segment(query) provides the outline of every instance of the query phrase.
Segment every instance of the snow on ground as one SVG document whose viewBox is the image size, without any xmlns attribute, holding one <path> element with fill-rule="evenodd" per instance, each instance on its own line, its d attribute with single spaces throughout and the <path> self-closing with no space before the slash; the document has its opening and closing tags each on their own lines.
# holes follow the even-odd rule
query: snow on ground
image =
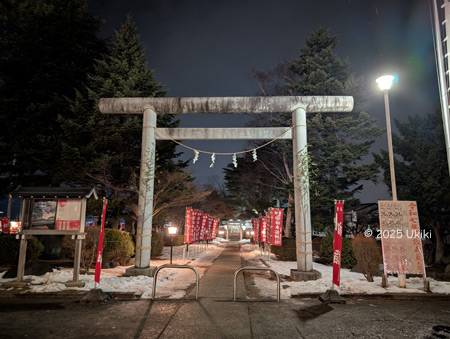
<svg viewBox="0 0 450 339">
<path fill-rule="evenodd" d="M 125 270 L 131 266 L 120 266 L 110 269 L 102 269 L 101 273 L 100 284 L 97 284 L 97 288 L 101 288 L 105 292 L 134 292 L 142 298 L 151 298 L 152 294 L 153 281 L 153 277 L 144 276 L 128 277 L 124 277 Z M 161 270 L 158 274 L 156 297 L 161 297 L 180 298 L 184 297 L 187 289 L 191 284 L 195 283 L 195 275 L 193 271 L 189 269 L 177 269 L 167 268 Z M 210 242 L 209 246 L 191 245 L 189 257 L 183 260 L 183 246 L 173 246 L 172 264 L 183 264 L 195 266 L 201 277 L 206 270 L 221 253 L 225 245 L 218 240 Z M 42 276 L 25 276 L 24 280 L 30 280 L 30 285 L 27 285 L 26 293 L 49 292 L 55 292 L 68 290 L 64 283 L 73 279 L 73 270 L 70 268 L 60 268 L 49 272 Z M 170 246 L 164 247 L 162 255 L 157 258 L 151 260 L 151 266 L 159 266 L 170 263 Z M 72 290 L 89 291 L 95 287 L 93 271 L 89 275 L 80 275 L 79 280 L 85 282 L 85 286 L 81 288 L 69 288 Z M 3 279 L 4 271 L 0 275 L 0 283 L 12 281 L 16 279 Z"/>
<path fill-rule="evenodd" d="M 405 289 L 397 287 L 397 277 L 389 277 L 389 288 L 381 288 L 381 277 L 375 277 L 373 283 L 368 283 L 362 274 L 353 272 L 347 269 L 341 269 L 341 286 L 336 288 L 340 293 L 349 294 L 424 293 L 422 278 L 409 278 Z M 125 270 L 130 266 L 119 266 L 111 269 L 102 269 L 101 280 L 97 287 L 106 292 L 134 292 L 142 298 L 151 298 L 153 282 L 153 278 L 145 276 L 129 277 L 124 277 Z M 194 266 L 202 277 L 206 270 L 221 253 L 226 243 L 219 239 L 209 243 L 208 247 L 197 245 L 190 245 L 190 256 L 183 261 L 183 246 L 173 246 L 173 264 L 185 264 Z M 189 286 L 195 282 L 195 274 L 189 269 L 173 269 L 167 268 L 161 270 L 158 274 L 156 297 L 183 298 Z M 295 281 L 281 281 L 281 298 L 288 299 L 293 295 L 299 294 L 322 293 L 331 287 L 332 275 L 332 267 L 314 263 L 314 268 L 323 274 L 321 279 L 314 281 L 299 282 Z M 25 292 L 31 293 L 64 291 L 68 289 L 64 283 L 73 279 L 72 268 L 60 268 L 41 276 L 27 276 L 23 278 L 31 281 Z M 264 263 L 278 272 L 283 280 L 283 276 L 290 276 L 290 269 L 296 269 L 296 262 L 277 261 L 273 253 L 269 262 L 267 253 L 263 254 L 261 250 L 246 241 L 241 241 L 241 256 L 253 266 L 259 266 L 264 267 Z M 276 281 L 270 280 L 265 276 L 254 276 L 256 286 L 260 291 L 261 295 L 269 297 L 276 295 Z M 450 294 L 450 282 L 445 282 L 429 279 L 432 293 Z M 88 275 L 80 275 L 80 280 L 86 283 L 83 288 L 69 288 L 73 290 L 88 291 L 95 287 L 93 271 Z M 164 247 L 162 255 L 150 261 L 152 266 L 159 266 L 170 262 L 170 247 Z M 15 280 L 2 278 L 5 272 L 0 272 L 0 284 Z"/>
<path fill-rule="evenodd" d="M 397 278 L 389 276 L 389 287 L 385 288 L 381 286 L 382 277 L 374 277 L 374 283 L 369 283 L 361 273 L 352 272 L 348 269 L 341 269 L 340 278 L 340 287 L 335 286 L 335 289 L 342 294 L 363 294 L 426 293 L 424 290 L 423 278 L 408 278 L 406 288 L 399 288 Z M 326 266 L 318 263 L 314 263 L 313 268 L 322 274 L 322 278 L 314 281 L 306 281 L 302 282 L 294 281 L 283 281 L 280 283 L 281 287 L 281 298 L 289 298 L 293 295 L 299 294 L 322 293 L 331 288 L 332 276 L 332 266 Z M 255 266 L 264 266 L 264 263 L 275 270 L 281 277 L 286 276 L 290 276 L 290 269 L 297 269 L 297 263 L 292 261 L 278 261 L 273 253 L 268 261 L 267 251 L 265 254 L 254 245 L 241 246 L 241 256 Z M 276 281 L 270 280 L 266 277 L 261 277 L 255 276 L 255 285 L 260 291 L 261 295 L 268 296 L 272 296 L 276 294 Z M 431 292 L 438 293 L 450 294 L 450 282 L 446 282 L 429 279 Z"/>
</svg>

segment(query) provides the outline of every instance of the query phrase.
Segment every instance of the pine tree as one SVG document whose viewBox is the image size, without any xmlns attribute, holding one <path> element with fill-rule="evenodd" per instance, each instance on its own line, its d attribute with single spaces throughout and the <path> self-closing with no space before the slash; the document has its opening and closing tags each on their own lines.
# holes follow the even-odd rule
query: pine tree
<svg viewBox="0 0 450 339">
<path fill-rule="evenodd" d="M 396 185 L 399 199 L 417 201 L 421 229 L 433 229 L 434 233 L 433 241 L 436 245 L 435 262 L 439 263 L 444 254 L 444 233 L 450 229 L 450 183 L 441 114 L 438 110 L 434 113 L 423 116 L 409 116 L 407 122 L 394 121 L 400 135 L 393 135 L 394 152 L 399 155 L 395 160 Z M 387 151 L 382 151 L 380 155 L 374 155 L 377 163 L 383 168 L 385 183 L 391 188 L 390 168 Z"/>
<path fill-rule="evenodd" d="M 290 70 L 297 77 L 287 81 L 287 87 L 292 90 L 294 94 L 323 96 L 328 95 L 346 95 L 353 96 L 355 101 L 355 110 L 351 113 L 336 113 L 308 114 L 308 150 L 315 165 L 317 186 L 317 192 L 311 199 L 312 227 L 317 230 L 330 229 L 333 224 L 333 199 L 346 200 L 346 206 L 357 205 L 360 201 L 353 196 L 362 189 L 361 180 L 376 180 L 378 169 L 375 163 L 365 164 L 361 163 L 376 138 L 382 134 L 381 130 L 366 112 L 358 111 L 358 106 L 363 98 L 363 78 L 355 80 L 353 75 L 349 73 L 349 64 L 347 60 L 343 60 L 333 52 L 338 42 L 336 35 L 331 35 L 327 29 L 320 27 L 306 42 L 302 49 L 300 58 L 292 60 Z"/>
<path fill-rule="evenodd" d="M 304 95 L 323 96 L 328 95 L 353 96 L 355 100 L 355 110 L 351 113 L 316 113 L 307 115 L 308 149 L 314 168 L 314 177 L 309 179 L 315 182 L 314 190 L 311 195 L 311 216 L 313 229 L 317 231 L 331 229 L 333 224 L 333 200 L 346 200 L 345 207 L 360 203 L 353 196 L 362 189 L 361 180 L 375 180 L 378 172 L 376 164 L 365 164 L 361 161 L 367 155 L 372 144 L 382 131 L 366 112 L 357 111 L 363 99 L 363 78 L 357 79 L 349 72 L 349 62 L 342 59 L 333 52 L 339 40 L 336 35 L 331 35 L 327 29 L 321 27 L 307 39 L 301 51 L 300 57 L 278 67 L 269 73 L 255 72 L 254 76 L 265 95 Z M 272 148 L 281 154 L 285 154 L 290 159 L 285 163 L 292 164 L 292 142 L 281 141 L 273 144 Z M 273 126 L 291 126 L 291 114 L 278 114 L 271 117 L 267 124 Z M 292 179 L 292 168 L 281 163 L 272 165 L 271 172 L 284 168 L 286 177 Z M 285 196 L 292 195 L 292 186 L 279 181 L 279 187 L 285 186 Z M 282 91 L 283 85 L 280 81 L 284 82 L 284 91 Z"/>
<path fill-rule="evenodd" d="M 240 218 L 246 218 L 257 217 L 259 213 L 264 214 L 264 211 L 273 206 L 274 201 L 277 197 L 276 178 L 267 178 L 267 172 L 265 168 L 259 164 L 254 162 L 250 153 L 245 153 L 243 157 L 237 157 L 237 167 L 230 163 L 224 170 L 226 185 L 228 194 L 227 199 L 229 205 L 234 210 L 234 214 Z M 264 158 L 263 153 L 258 156 Z"/>
<path fill-rule="evenodd" d="M 137 28 L 129 14 L 125 22 L 117 32 L 114 42 L 107 54 L 96 63 L 94 72 L 89 77 L 88 87 L 82 92 L 78 92 L 77 97 L 72 106 L 72 118 L 62 119 L 65 135 L 63 146 L 63 162 L 67 165 L 61 168 L 70 169 L 60 173 L 61 177 L 70 183 L 100 183 L 111 202 L 113 214 L 117 216 L 127 209 L 132 213 L 130 202 L 136 199 L 136 191 L 141 154 L 142 124 L 142 115 L 133 114 L 123 115 L 101 114 L 98 108 L 98 100 L 103 97 L 160 97 L 165 95 L 162 85 L 154 79 L 154 71 L 148 69 L 148 64 Z M 183 162 L 174 163 L 172 159 L 178 156 L 175 152 L 175 144 L 168 142 L 157 142 L 157 166 L 158 170 L 176 171 L 185 166 Z M 178 122 L 173 115 L 158 115 L 157 123 L 159 127 L 176 127 Z"/>
<path fill-rule="evenodd" d="M 3 1 L 0 20 L 3 25 L 0 42 L 0 123 L 2 129 L 0 136 L 0 180 L 0 194 L 9 191 L 17 185 L 56 185 L 60 183 L 54 171 L 60 167 L 61 143 L 61 130 L 58 116 L 67 117 L 71 109 L 67 99 L 74 99 L 76 91 L 84 86 L 87 73 L 93 71 L 94 60 L 105 50 L 105 42 L 96 36 L 102 23 L 90 13 L 85 0 L 24 0 L 24 1 Z"/>
</svg>

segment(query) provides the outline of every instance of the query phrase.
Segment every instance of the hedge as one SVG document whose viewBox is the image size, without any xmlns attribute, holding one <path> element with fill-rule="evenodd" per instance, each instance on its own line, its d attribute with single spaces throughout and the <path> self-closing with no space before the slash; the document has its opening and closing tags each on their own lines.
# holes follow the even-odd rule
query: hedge
<svg viewBox="0 0 450 339">
<path fill-rule="evenodd" d="M 135 252 L 135 247 L 132 238 L 128 232 L 121 231 L 116 229 L 109 229 L 105 229 L 104 239 L 103 258 L 104 263 L 110 261 L 119 263 L 121 265 L 126 265 Z"/>
<path fill-rule="evenodd" d="M 342 240 L 341 262 L 345 268 L 351 268 L 356 265 L 357 262 L 352 250 L 352 243 L 350 239 L 344 238 Z M 322 238 L 320 248 L 320 254 L 321 258 L 325 260 L 326 263 L 330 264 L 333 260 L 333 239 L 334 239 L 332 235 L 329 235 Z"/>
<path fill-rule="evenodd" d="M 164 244 L 163 240 L 159 232 L 154 231 L 152 232 L 151 243 L 151 257 L 155 257 L 160 255 L 161 254 L 163 250 Z"/>
<path fill-rule="evenodd" d="M 14 234 L 2 234 L 0 237 L 0 265 L 8 265 L 17 266 L 18 262 L 20 246 L 20 241 L 16 239 Z M 40 241 L 36 238 L 33 237 L 27 240 L 26 261 L 35 260 L 39 258 L 39 256 L 44 252 L 44 247 Z"/>
<path fill-rule="evenodd" d="M 271 246 L 271 252 L 275 254 L 279 260 L 286 261 L 295 261 L 297 260 L 296 255 L 296 243 L 295 238 L 283 238 L 282 241 L 282 246 Z"/>
<path fill-rule="evenodd" d="M 169 236 L 165 235 L 163 238 L 164 244 L 164 246 L 169 246 L 172 244 L 173 244 L 173 246 L 180 246 L 184 244 L 184 235 L 180 234 L 179 235 Z M 173 243 L 172 243 L 172 239 L 173 239 Z"/>
</svg>

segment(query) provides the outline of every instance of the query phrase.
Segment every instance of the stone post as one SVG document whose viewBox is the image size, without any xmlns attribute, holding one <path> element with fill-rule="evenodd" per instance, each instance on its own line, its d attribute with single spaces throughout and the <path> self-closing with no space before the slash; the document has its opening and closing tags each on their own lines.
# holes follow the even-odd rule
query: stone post
<svg viewBox="0 0 450 339">
<path fill-rule="evenodd" d="M 142 147 L 141 160 L 140 179 L 138 209 L 136 236 L 136 254 L 135 267 L 127 269 L 126 274 L 134 276 L 137 275 L 145 275 L 152 276 L 156 268 L 150 266 L 152 228 L 153 200 L 155 161 L 155 132 L 157 117 L 156 112 L 148 108 L 144 110 L 143 117 Z"/>
<path fill-rule="evenodd" d="M 292 112 L 293 136 L 294 192 L 295 214 L 296 247 L 297 265 L 297 270 L 291 270 L 291 278 L 294 280 L 315 280 L 321 277 L 320 272 L 313 270 L 312 255 L 312 235 L 310 211 L 309 182 L 307 156 L 307 142 L 306 111 L 304 107 L 298 107 Z"/>
</svg>

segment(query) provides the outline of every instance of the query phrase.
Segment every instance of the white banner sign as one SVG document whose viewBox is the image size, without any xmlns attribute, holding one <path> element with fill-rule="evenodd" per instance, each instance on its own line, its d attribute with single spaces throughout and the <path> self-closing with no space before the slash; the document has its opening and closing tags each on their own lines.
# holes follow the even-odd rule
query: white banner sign
<svg viewBox="0 0 450 339">
<path fill-rule="evenodd" d="M 376 237 L 381 239 L 382 243 L 384 267 L 386 272 L 392 273 L 425 274 L 424 262 L 421 239 L 422 233 L 420 232 L 419 219 L 416 201 L 378 201 L 379 210 L 380 230 Z"/>
</svg>

